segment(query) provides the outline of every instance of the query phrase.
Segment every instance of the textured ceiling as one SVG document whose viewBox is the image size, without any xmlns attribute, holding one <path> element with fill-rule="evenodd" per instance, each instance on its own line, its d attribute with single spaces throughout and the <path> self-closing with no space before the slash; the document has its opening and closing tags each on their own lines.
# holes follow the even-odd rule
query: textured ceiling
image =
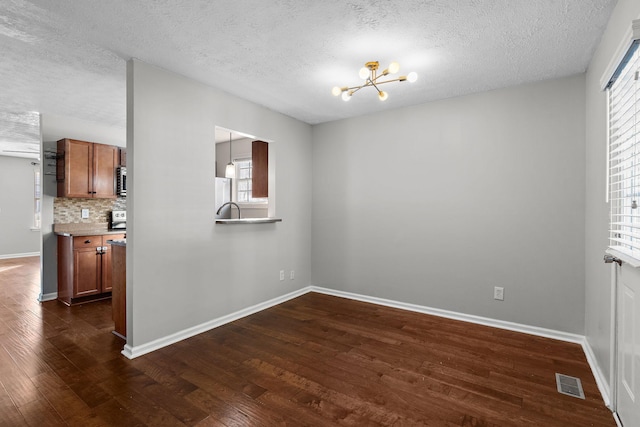
<svg viewBox="0 0 640 427">
<path fill-rule="evenodd" d="M 27 112 L 48 113 L 97 122 L 108 126 L 125 127 L 125 92 L 126 60 L 132 57 L 168 69 L 301 120 L 313 124 L 497 88 L 584 72 L 615 4 L 615 0 L 309 0 L 84 0 L 80 1 L 22 0 L 1 0 L 0 7 L 0 105 L 0 141 L 11 141 L 20 136 L 20 126 L 2 124 Z M 362 89 L 348 104 L 331 95 L 331 87 L 359 84 L 358 70 L 368 61 L 378 60 L 383 67 L 393 60 L 401 64 L 400 74 L 417 71 L 418 82 L 386 85 L 389 99 L 381 103 L 371 88 Z M 25 131 L 26 139 L 34 133 Z"/>
</svg>

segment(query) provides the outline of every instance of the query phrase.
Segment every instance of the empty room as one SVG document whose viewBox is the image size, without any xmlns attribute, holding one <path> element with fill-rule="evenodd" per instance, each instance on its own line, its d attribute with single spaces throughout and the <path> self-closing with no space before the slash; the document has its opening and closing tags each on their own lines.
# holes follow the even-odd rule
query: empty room
<svg viewBox="0 0 640 427">
<path fill-rule="evenodd" d="M 399 426 L 640 426 L 640 298 L 640 230 L 636 199 L 640 196 L 640 112 L 640 4 L 635 0 L 451 1 L 101 1 L 63 2 L 7 0 L 0 9 L 0 425 Z"/>
</svg>

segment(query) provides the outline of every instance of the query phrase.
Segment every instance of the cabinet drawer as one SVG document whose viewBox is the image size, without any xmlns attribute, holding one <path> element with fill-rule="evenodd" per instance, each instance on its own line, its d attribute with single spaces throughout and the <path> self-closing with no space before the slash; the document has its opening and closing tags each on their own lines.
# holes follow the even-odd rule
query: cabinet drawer
<svg viewBox="0 0 640 427">
<path fill-rule="evenodd" d="M 96 235 L 94 236 L 81 236 L 73 237 L 73 249 L 77 249 L 89 247 L 97 247 L 102 246 L 102 235 Z"/>
<path fill-rule="evenodd" d="M 122 240 L 126 238 L 126 234 L 122 233 L 123 234 L 117 234 L 107 235 L 103 236 L 105 244 L 106 244 L 107 240 Z"/>
</svg>

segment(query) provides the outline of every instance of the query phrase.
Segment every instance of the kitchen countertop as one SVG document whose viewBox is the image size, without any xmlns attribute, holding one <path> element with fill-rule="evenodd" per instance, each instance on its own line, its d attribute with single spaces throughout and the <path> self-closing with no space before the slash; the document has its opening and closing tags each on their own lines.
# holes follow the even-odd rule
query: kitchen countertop
<svg viewBox="0 0 640 427">
<path fill-rule="evenodd" d="M 253 218 L 231 219 L 225 219 L 217 218 L 215 221 L 216 224 L 256 224 L 271 223 L 280 222 L 283 220 L 280 218 L 274 218 L 268 217 L 270 218 Z"/>
<path fill-rule="evenodd" d="M 108 223 L 68 223 L 66 224 L 54 224 L 54 234 L 61 236 L 66 236 L 70 237 L 77 236 L 104 235 L 113 235 L 126 233 L 126 229 L 122 229 L 110 230 L 108 227 Z"/>
</svg>

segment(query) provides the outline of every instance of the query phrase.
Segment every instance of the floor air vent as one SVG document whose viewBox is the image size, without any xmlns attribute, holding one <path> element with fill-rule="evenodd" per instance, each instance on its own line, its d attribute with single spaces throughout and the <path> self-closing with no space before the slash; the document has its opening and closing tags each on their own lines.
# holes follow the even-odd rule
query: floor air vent
<svg viewBox="0 0 640 427">
<path fill-rule="evenodd" d="M 567 395 L 578 398 L 585 399 L 585 397 L 580 379 L 578 378 L 556 373 L 556 377 L 557 387 L 558 392 Z"/>
</svg>

